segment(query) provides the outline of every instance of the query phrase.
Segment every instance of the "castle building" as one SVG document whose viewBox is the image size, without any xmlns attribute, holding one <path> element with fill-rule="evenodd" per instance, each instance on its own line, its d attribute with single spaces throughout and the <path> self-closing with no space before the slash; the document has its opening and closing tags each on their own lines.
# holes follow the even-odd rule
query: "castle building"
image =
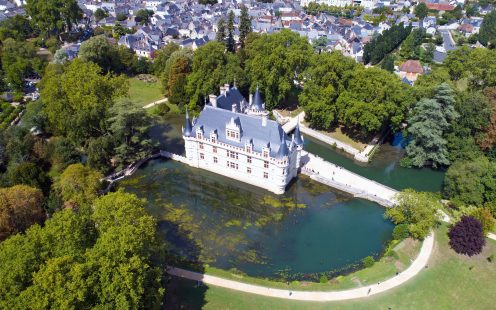
<svg viewBox="0 0 496 310">
<path fill-rule="evenodd" d="M 207 170 L 247 183 L 266 189 L 277 194 L 283 194 L 287 185 L 297 175 L 300 165 L 303 140 L 298 125 L 290 138 L 276 121 L 270 120 L 258 88 L 253 96 L 247 102 L 235 86 L 231 87 L 226 84 L 221 87 L 219 96 L 209 95 L 209 101 L 201 112 L 199 116 L 191 121 L 187 112 L 182 134 L 185 144 L 186 157 L 191 166 Z"/>
</svg>

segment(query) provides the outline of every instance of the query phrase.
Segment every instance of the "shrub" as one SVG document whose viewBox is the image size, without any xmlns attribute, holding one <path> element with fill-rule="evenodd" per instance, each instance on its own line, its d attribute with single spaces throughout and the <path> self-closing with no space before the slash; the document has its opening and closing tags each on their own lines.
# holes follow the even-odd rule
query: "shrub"
<svg viewBox="0 0 496 310">
<path fill-rule="evenodd" d="M 328 279 L 326 275 L 325 274 L 321 275 L 321 276 L 319 280 L 319 282 L 323 284 L 328 283 Z"/>
<path fill-rule="evenodd" d="M 393 230 L 393 238 L 396 240 L 402 240 L 408 237 L 409 235 L 409 231 L 408 224 L 400 224 L 396 226 L 395 227 Z"/>
<path fill-rule="evenodd" d="M 463 216 L 460 221 L 455 224 L 450 230 L 448 234 L 450 239 L 449 243 L 452 249 L 457 253 L 472 256 L 480 253 L 482 249 L 485 244 L 485 239 L 483 234 L 482 225 L 478 220 L 471 216 Z"/>
<path fill-rule="evenodd" d="M 364 267 L 368 268 L 373 266 L 375 262 L 374 258 L 372 256 L 369 256 L 365 257 L 362 261 L 362 262 L 364 266 Z"/>
<path fill-rule="evenodd" d="M 491 211 L 487 208 L 477 208 L 470 214 L 481 223 L 483 232 L 483 235 L 486 236 L 488 232 L 492 231 L 493 228 L 495 224 L 495 220 L 492 215 Z"/>
<path fill-rule="evenodd" d="M 495 259 L 494 254 L 493 254 L 491 255 L 486 259 L 490 262 L 493 262 Z"/>
</svg>

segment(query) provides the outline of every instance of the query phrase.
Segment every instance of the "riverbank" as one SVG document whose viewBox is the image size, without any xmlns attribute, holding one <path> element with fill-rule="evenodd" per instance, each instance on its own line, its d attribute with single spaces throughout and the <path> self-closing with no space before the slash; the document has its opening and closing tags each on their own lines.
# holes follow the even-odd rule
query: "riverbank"
<svg viewBox="0 0 496 310">
<path fill-rule="evenodd" d="M 174 308 L 188 307 L 192 304 L 204 309 L 331 309 L 389 309 L 424 309 L 428 310 L 447 309 L 491 309 L 494 305 L 493 292 L 496 288 L 494 281 L 496 274 L 495 263 L 488 262 L 487 257 L 491 254 L 496 252 L 496 241 L 488 239 L 488 243 L 482 254 L 470 258 L 456 253 L 449 248 L 446 225 L 442 225 L 435 230 L 435 240 L 432 254 L 425 269 L 411 281 L 381 294 L 362 299 L 331 302 L 309 302 L 279 299 L 240 292 L 211 285 L 196 286 L 196 282 L 176 278 L 172 281 L 167 289 L 167 294 L 172 297 L 169 301 L 175 304 L 168 304 Z"/>
<path fill-rule="evenodd" d="M 428 236 L 424 240 L 418 256 L 407 269 L 384 281 L 361 287 L 347 290 L 333 291 L 295 291 L 287 289 L 276 289 L 263 286 L 248 284 L 243 282 L 230 280 L 206 274 L 197 273 L 182 269 L 173 267 L 166 268 L 169 274 L 177 277 L 184 278 L 238 291 L 269 297 L 274 297 L 284 299 L 307 301 L 337 301 L 361 298 L 365 298 L 385 292 L 406 282 L 424 270 L 433 248 L 434 242 L 434 234 L 433 232 Z"/>
</svg>

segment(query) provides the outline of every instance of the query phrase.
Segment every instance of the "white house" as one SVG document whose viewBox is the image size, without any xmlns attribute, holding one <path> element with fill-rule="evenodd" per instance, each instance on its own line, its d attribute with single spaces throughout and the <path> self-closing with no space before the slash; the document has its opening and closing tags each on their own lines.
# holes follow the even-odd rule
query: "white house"
<svg viewBox="0 0 496 310">
<path fill-rule="evenodd" d="M 210 101 L 204 108 L 197 119 L 190 120 L 188 114 L 182 132 L 185 143 L 186 158 L 191 166 L 203 169 L 256 186 L 266 189 L 277 194 L 283 194 L 287 185 L 296 176 L 300 167 L 301 153 L 303 146 L 303 140 L 298 127 L 290 139 L 278 123 L 269 119 L 258 89 L 253 96 L 251 102 L 247 102 L 239 92 L 235 86 L 223 85 L 220 96 L 210 95 Z"/>
</svg>

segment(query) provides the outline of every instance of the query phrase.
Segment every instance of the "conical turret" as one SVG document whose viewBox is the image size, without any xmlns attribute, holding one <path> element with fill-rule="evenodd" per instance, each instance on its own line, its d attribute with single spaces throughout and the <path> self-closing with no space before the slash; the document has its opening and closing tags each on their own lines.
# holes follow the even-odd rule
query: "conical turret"
<svg viewBox="0 0 496 310">
<path fill-rule="evenodd" d="M 183 136 L 189 137 L 191 135 L 192 131 L 192 127 L 191 122 L 189 116 L 188 110 L 186 107 L 185 124 L 185 125 L 183 129 Z"/>
</svg>

